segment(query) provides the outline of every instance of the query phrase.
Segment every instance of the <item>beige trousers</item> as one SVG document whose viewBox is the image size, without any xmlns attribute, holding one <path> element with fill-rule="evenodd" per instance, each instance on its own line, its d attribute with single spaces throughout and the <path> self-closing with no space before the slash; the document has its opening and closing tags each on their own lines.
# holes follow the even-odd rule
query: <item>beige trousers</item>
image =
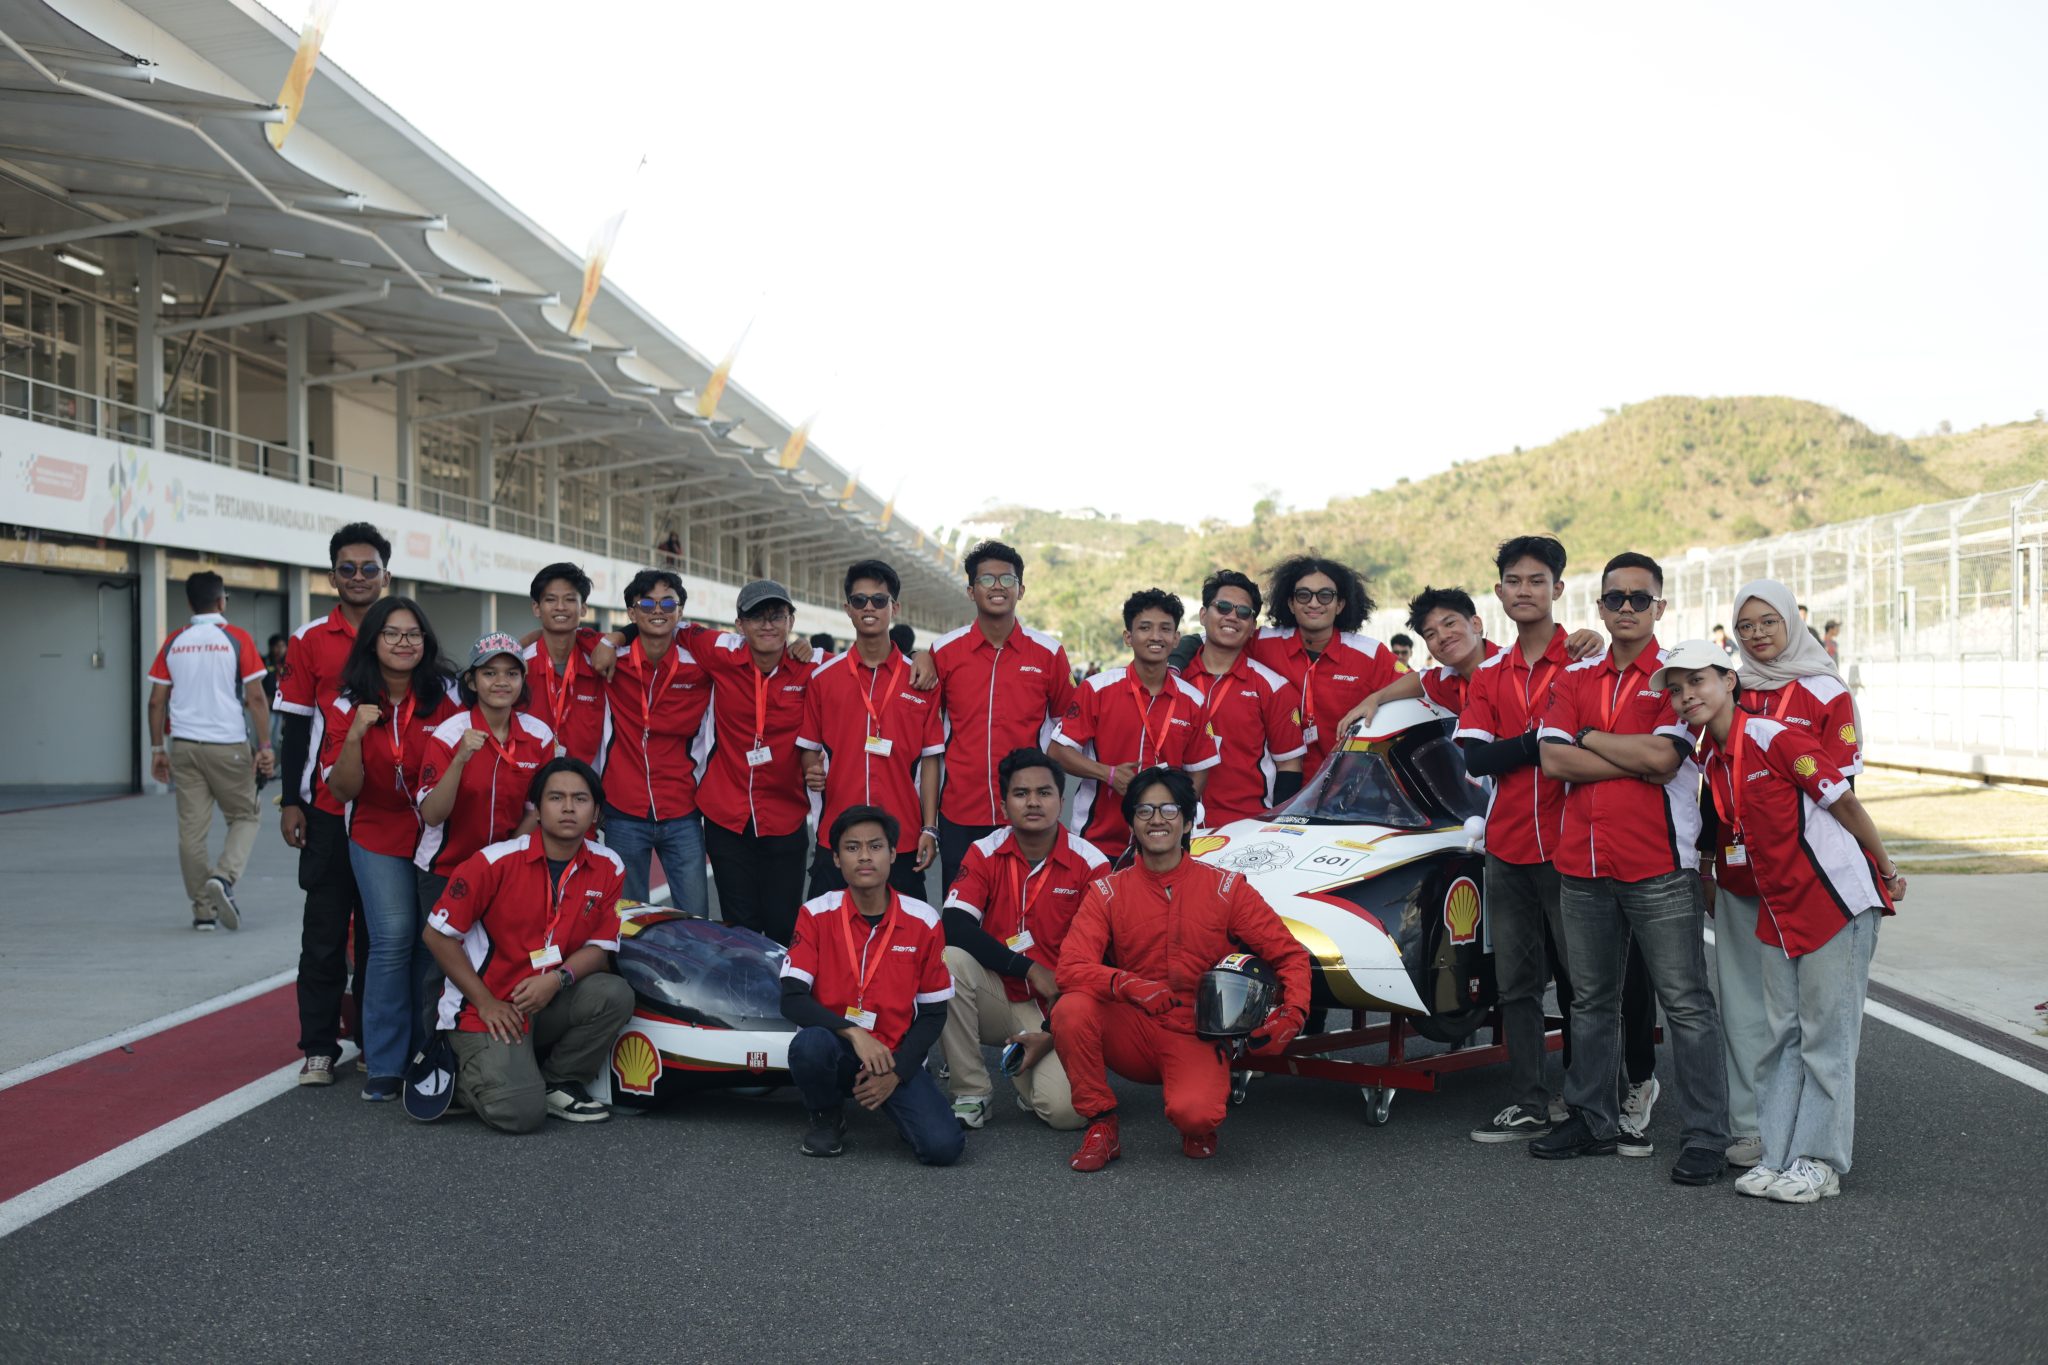
<svg viewBox="0 0 2048 1365">
<path fill-rule="evenodd" d="M 194 918 L 212 920 L 213 911 L 202 906 L 199 895 L 208 876 L 218 876 L 232 885 L 242 876 L 261 826 L 251 750 L 247 743 L 207 743 L 172 739 L 168 744 L 177 815 L 181 873 Z M 219 862 L 209 860 L 208 843 L 216 804 L 227 821 L 227 833 Z"/>
<path fill-rule="evenodd" d="M 940 1043 L 949 1069 L 948 1089 L 952 1098 L 989 1097 L 992 1085 L 982 1046 L 1000 1044 L 1013 1034 L 1035 1032 L 1042 1027 L 1046 1018 L 1036 1000 L 1010 1001 L 1002 977 L 985 969 L 960 947 L 947 947 L 943 956 L 955 985 Z M 1049 1051 L 1041 1061 L 1012 1078 L 1018 1094 L 1037 1117 L 1056 1130 L 1078 1130 L 1084 1123 L 1073 1107 L 1068 1079 L 1056 1052 Z"/>
</svg>

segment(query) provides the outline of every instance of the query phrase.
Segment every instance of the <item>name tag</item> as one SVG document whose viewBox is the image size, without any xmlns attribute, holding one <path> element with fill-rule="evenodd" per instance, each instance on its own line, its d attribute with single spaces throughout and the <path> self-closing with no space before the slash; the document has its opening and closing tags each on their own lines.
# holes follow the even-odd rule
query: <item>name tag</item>
<svg viewBox="0 0 2048 1365">
<path fill-rule="evenodd" d="M 1723 861 L 1729 866 L 1743 866 L 1747 864 L 1748 860 L 1746 848 L 1743 844 L 1737 843 L 1724 849 Z"/>
<path fill-rule="evenodd" d="M 772 761 L 772 748 L 766 745 L 746 750 L 746 762 L 749 767 L 762 767 Z"/>
<path fill-rule="evenodd" d="M 554 753 L 555 757 L 563 757 L 569 754 L 564 744 L 557 742 L 554 748 Z"/>
<path fill-rule="evenodd" d="M 855 1006 L 849 1006 L 844 1011 L 845 1017 L 852 1021 L 858 1027 L 869 1030 L 874 1028 L 876 1021 L 876 1014 L 872 1011 L 863 1010 Z"/>
<path fill-rule="evenodd" d="M 886 737 L 871 735 L 866 738 L 864 746 L 866 753 L 875 757 L 887 757 L 891 755 L 893 748 L 893 741 Z"/>
<path fill-rule="evenodd" d="M 560 947 L 551 943 L 541 948 L 534 950 L 529 954 L 531 965 L 537 970 L 559 965 L 564 960 Z"/>
<path fill-rule="evenodd" d="M 1303 727 L 1302 734 L 1304 742 L 1313 743 L 1317 741 L 1319 735 L 1318 728 L 1315 724 L 1310 724 Z"/>
<path fill-rule="evenodd" d="M 1028 929 L 1023 929 L 1016 935 L 1006 940 L 1008 946 L 1012 951 L 1021 953 L 1034 946 L 1034 938 Z"/>
</svg>

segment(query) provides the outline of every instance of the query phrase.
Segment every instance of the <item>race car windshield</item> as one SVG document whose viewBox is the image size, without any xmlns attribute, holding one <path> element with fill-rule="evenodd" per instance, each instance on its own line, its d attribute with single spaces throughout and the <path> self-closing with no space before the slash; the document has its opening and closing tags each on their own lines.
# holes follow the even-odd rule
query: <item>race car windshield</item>
<svg viewBox="0 0 2048 1365">
<path fill-rule="evenodd" d="M 1325 822 L 1375 825 L 1392 828 L 1426 829 L 1433 823 L 1429 815 L 1409 796 L 1387 762 L 1384 753 L 1372 750 L 1341 752 L 1278 812 Z"/>
<path fill-rule="evenodd" d="M 677 919 L 647 925 L 639 934 L 623 940 L 617 961 L 619 972 L 639 994 L 665 1007 L 685 1022 L 732 1028 L 744 1027 L 750 1020 L 781 1019 L 779 971 L 784 953 L 753 934 L 708 921 Z"/>
</svg>

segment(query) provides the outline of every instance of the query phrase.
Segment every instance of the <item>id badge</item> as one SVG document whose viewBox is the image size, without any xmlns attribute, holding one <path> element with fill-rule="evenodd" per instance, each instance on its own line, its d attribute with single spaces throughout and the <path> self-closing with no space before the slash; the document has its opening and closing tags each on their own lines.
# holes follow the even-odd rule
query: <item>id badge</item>
<svg viewBox="0 0 2048 1365">
<path fill-rule="evenodd" d="M 858 1006 L 847 1006 L 844 1012 L 846 1017 L 858 1027 L 869 1030 L 874 1028 L 876 1021 L 876 1014 L 872 1011 L 861 1010 Z"/>
<path fill-rule="evenodd" d="M 1731 866 L 1745 866 L 1748 862 L 1747 852 L 1744 844 L 1738 843 L 1727 847 L 1724 851 L 1724 862 Z"/>
<path fill-rule="evenodd" d="M 559 946 L 551 943 L 543 947 L 532 951 L 529 956 L 531 964 L 536 970 L 557 966 L 562 962 L 563 956 Z"/>
<path fill-rule="evenodd" d="M 1314 724 L 1309 724 L 1302 729 L 1303 742 L 1312 744 L 1316 742 L 1319 736 L 1318 727 Z"/>
<path fill-rule="evenodd" d="M 1022 929 L 1018 934 L 1006 940 L 1007 945 L 1012 951 L 1021 953 L 1034 946 L 1034 938 L 1028 929 Z"/>
<path fill-rule="evenodd" d="M 893 741 L 886 737 L 871 735 L 866 738 L 864 747 L 867 754 L 876 757 L 889 757 L 893 749 Z"/>
<path fill-rule="evenodd" d="M 746 751 L 746 762 L 749 767 L 761 767 L 771 762 L 773 756 L 771 747 L 764 745 Z"/>
<path fill-rule="evenodd" d="M 563 743 L 557 742 L 554 749 L 554 756 L 558 758 L 568 756 L 568 751 Z"/>
</svg>

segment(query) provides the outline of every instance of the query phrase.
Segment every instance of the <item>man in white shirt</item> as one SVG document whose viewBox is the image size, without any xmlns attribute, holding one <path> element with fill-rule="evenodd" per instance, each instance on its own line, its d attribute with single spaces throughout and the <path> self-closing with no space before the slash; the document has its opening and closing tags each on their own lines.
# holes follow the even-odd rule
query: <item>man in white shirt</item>
<svg viewBox="0 0 2048 1365">
<path fill-rule="evenodd" d="M 203 571 L 189 576 L 185 590 L 194 614 L 189 624 L 167 637 L 148 673 L 152 686 L 148 712 L 154 780 L 176 786 L 181 871 L 197 931 L 239 927 L 239 909 L 232 893 L 260 831 L 256 775 L 270 776 L 274 769 L 269 707 L 263 686 L 266 669 L 250 634 L 226 621 L 224 581 L 218 573 Z M 227 820 L 227 833 L 220 861 L 209 864 L 208 841 L 216 804 Z M 252 762 L 248 737 L 252 731 L 263 740 Z"/>
</svg>

